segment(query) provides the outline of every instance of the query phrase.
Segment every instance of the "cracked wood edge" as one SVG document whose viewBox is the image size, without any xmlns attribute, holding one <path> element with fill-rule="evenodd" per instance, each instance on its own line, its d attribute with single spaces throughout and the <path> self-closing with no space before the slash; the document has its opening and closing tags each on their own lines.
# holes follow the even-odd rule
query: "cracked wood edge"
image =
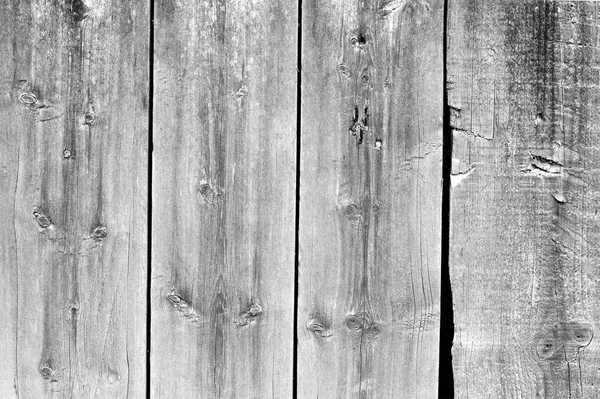
<svg viewBox="0 0 600 399">
<path fill-rule="evenodd" d="M 456 328 L 453 357 L 456 397 L 595 397 L 599 383 L 597 333 L 600 312 L 598 266 L 600 255 L 600 229 L 597 213 L 599 169 L 598 144 L 600 121 L 597 110 L 600 105 L 598 63 L 600 16 L 597 2 L 550 1 L 490 2 L 467 0 L 451 0 L 449 4 L 448 93 L 452 124 L 470 134 L 454 133 L 452 173 L 455 177 L 451 195 L 450 270 L 455 311 L 454 319 Z"/>
</svg>

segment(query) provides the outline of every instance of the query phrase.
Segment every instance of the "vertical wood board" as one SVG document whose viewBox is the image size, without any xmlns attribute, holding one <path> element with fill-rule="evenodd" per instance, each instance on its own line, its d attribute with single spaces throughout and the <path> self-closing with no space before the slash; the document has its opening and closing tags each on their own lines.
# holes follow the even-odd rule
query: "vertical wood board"
<svg viewBox="0 0 600 399">
<path fill-rule="evenodd" d="M 457 397 L 552 398 L 588 398 L 597 396 L 599 350 L 596 339 L 600 314 L 598 264 L 600 257 L 600 221 L 598 214 L 600 171 L 600 115 L 600 81 L 598 55 L 600 29 L 598 3 L 594 1 L 531 1 L 489 2 L 466 0 L 451 0 L 449 8 L 448 86 L 451 125 L 453 129 L 450 263 L 456 330 L 453 352 L 454 375 Z"/>
<path fill-rule="evenodd" d="M 228 0 L 191 2 L 160 1 L 155 3 L 154 121 L 152 253 L 151 391 L 154 398 L 177 398 L 292 397 L 295 217 L 297 9 L 293 2 Z"/>
<path fill-rule="evenodd" d="M 0 366 L 0 396 L 4 398 L 145 397 L 146 242 L 148 87 L 148 8 L 146 2 L 100 0 L 55 2 L 2 0 L 0 4 L 0 191 L 0 216 L 3 228 L 0 232 L 0 337 L 2 362 Z"/>
<path fill-rule="evenodd" d="M 369 2 L 336 1 L 303 1 L 302 35 L 302 117 L 299 247 L 298 370 L 298 396 L 326 398 L 358 397 L 363 398 L 437 398 L 438 373 L 442 175 L 443 49 L 443 2 L 422 0 Z"/>
</svg>

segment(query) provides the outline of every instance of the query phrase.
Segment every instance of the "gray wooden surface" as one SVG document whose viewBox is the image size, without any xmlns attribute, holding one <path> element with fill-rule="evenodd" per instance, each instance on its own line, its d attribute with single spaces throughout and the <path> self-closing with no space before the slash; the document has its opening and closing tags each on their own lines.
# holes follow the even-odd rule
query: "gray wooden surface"
<svg viewBox="0 0 600 399">
<path fill-rule="evenodd" d="M 293 3 L 266 0 L 256 2 L 240 1 L 156 2 L 154 82 L 154 146 L 153 165 L 151 392 L 153 398 L 287 398 L 292 396 L 296 157 L 297 9 Z"/>
<path fill-rule="evenodd" d="M 597 396 L 599 351 L 598 345 L 600 232 L 598 215 L 600 74 L 597 59 L 600 14 L 595 1 L 447 1 L 447 82 L 443 82 L 444 2 L 420 0 L 362 2 L 303 0 L 301 22 L 297 2 L 224 0 L 192 2 L 156 1 L 154 37 L 150 38 L 150 2 L 106 0 L 32 1 L 0 0 L 0 302 L 0 398 L 289 398 L 296 388 L 298 398 L 435 398 L 438 394 L 442 195 L 443 89 L 448 89 L 448 131 L 452 137 L 449 261 L 456 329 L 453 362 L 456 398 L 591 398 Z M 148 159 L 152 159 L 152 231 L 148 234 Z M 153 93 L 149 92 L 149 65 L 153 61 Z M 153 129 L 153 154 L 148 153 L 149 127 Z M 297 75 L 300 66 L 302 87 L 299 98 Z"/>
<path fill-rule="evenodd" d="M 100 0 L 86 6 L 80 1 L 55 2 L 2 0 L 0 4 L 0 224 L 0 379 L 0 398 L 142 398 L 145 391 L 146 333 L 146 247 L 148 79 L 148 8 L 145 2 Z"/>
<path fill-rule="evenodd" d="M 600 175 L 599 140 L 600 77 L 598 73 L 599 17 L 597 2 L 546 1 L 494 2 L 451 0 L 449 6 L 448 82 L 452 124 L 454 131 L 452 180 L 450 261 L 457 331 L 453 353 L 457 398 L 596 398 L 599 382 L 597 333 L 600 308 L 598 301 L 600 245 L 598 207 Z"/>
<path fill-rule="evenodd" d="M 303 2 L 302 31 L 302 118 L 299 246 L 298 371 L 298 398 L 437 398 L 438 370 L 442 175 L 443 49 L 443 1 L 352 2 L 333 0 Z"/>
</svg>

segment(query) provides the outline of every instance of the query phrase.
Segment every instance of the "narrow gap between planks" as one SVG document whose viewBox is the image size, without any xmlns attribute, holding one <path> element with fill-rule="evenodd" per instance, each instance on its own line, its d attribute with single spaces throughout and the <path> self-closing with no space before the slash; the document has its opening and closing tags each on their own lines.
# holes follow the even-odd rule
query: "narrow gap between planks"
<svg viewBox="0 0 600 399">
<path fill-rule="evenodd" d="M 448 83 L 447 68 L 449 0 L 444 0 L 443 43 L 443 149 L 442 175 L 443 187 L 442 193 L 441 256 L 441 284 L 440 307 L 440 338 L 438 395 L 440 399 L 454 399 L 454 387 L 452 363 L 452 348 L 454 336 L 453 302 L 449 269 L 450 212 L 450 185 L 453 137 L 450 122 L 448 98 Z"/>
<path fill-rule="evenodd" d="M 301 90 L 301 70 L 302 48 L 302 0 L 298 0 L 297 55 L 297 97 L 296 126 L 296 193 L 295 216 L 295 252 L 294 263 L 295 267 L 294 274 L 294 307 L 293 330 L 293 354 L 292 377 L 292 397 L 297 398 L 297 387 L 298 383 L 297 379 L 298 349 L 298 309 L 299 279 L 299 233 L 300 211 L 300 195 L 301 151 L 301 129 L 302 125 L 301 120 L 302 113 Z"/>
<path fill-rule="evenodd" d="M 147 231 L 147 257 L 146 312 L 146 397 L 151 398 L 151 360 L 150 356 L 151 344 L 151 288 L 152 266 L 152 212 L 153 164 L 153 126 L 154 82 L 154 0 L 149 0 L 149 32 L 148 59 L 148 81 L 148 140 L 147 144 L 148 152 L 148 181 L 147 194 L 148 198 Z"/>
</svg>

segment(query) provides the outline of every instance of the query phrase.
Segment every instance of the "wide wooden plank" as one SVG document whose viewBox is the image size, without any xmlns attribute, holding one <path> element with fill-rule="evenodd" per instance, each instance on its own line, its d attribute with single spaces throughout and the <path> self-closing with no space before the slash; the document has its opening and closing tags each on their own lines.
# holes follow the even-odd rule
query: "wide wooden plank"
<svg viewBox="0 0 600 399">
<path fill-rule="evenodd" d="M 450 263 L 455 310 L 456 336 L 453 350 L 456 397 L 549 398 L 590 398 L 598 395 L 600 353 L 596 340 L 600 310 L 599 293 L 600 223 L 598 208 L 600 173 L 600 116 L 599 11 L 597 1 L 520 1 L 500 2 L 450 0 L 448 67 L 450 117 L 454 132 L 452 181 Z"/>
<path fill-rule="evenodd" d="M 288 398 L 292 392 L 295 218 L 297 9 L 296 4 L 276 1 L 223 0 L 191 2 L 157 1 L 155 6 L 154 120 L 152 254 L 151 392 L 153 398 Z"/>
<path fill-rule="evenodd" d="M 0 219 L 3 227 L 0 231 L 0 343 L 0 398 L 141 398 L 145 396 L 146 223 L 147 186 L 148 8 L 146 3 L 128 0 L 65 1 L 28 1 L 4 0 L 0 3 L 0 199 Z"/>
<path fill-rule="evenodd" d="M 443 2 L 419 0 L 372 2 L 330 0 L 303 2 L 302 35 L 301 181 L 300 185 L 298 351 L 298 398 L 437 398 L 438 373 L 442 175 L 443 51 Z"/>
</svg>

